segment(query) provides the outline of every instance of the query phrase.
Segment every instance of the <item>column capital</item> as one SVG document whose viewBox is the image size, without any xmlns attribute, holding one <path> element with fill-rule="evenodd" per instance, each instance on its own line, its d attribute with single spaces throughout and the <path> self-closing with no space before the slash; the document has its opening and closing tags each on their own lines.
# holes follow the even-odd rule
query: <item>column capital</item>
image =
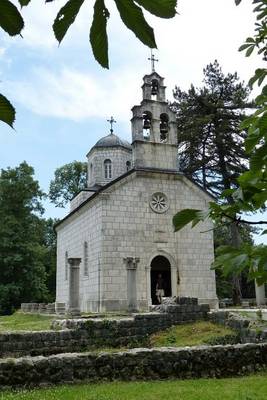
<svg viewBox="0 0 267 400">
<path fill-rule="evenodd" d="M 124 262 L 126 266 L 127 271 L 128 270 L 136 270 L 137 268 L 137 266 L 140 261 L 140 259 L 138 258 L 131 257 L 127 257 L 123 259 Z"/>
<path fill-rule="evenodd" d="M 81 262 L 81 258 L 68 258 L 68 262 L 71 267 L 79 267 L 79 266 Z"/>
</svg>

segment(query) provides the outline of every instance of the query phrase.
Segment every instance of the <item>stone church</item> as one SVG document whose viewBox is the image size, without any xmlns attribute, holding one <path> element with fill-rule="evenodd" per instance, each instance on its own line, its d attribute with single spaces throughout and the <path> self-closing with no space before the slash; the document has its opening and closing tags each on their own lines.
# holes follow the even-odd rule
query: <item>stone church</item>
<svg viewBox="0 0 267 400">
<path fill-rule="evenodd" d="M 213 307 L 217 306 L 215 275 L 210 268 L 213 258 L 213 236 L 211 221 L 197 225 L 194 229 L 187 227 L 174 234 L 172 219 L 176 212 L 185 208 L 205 209 L 211 199 L 206 192 L 179 172 L 177 149 L 177 128 L 175 115 L 169 107 L 165 97 L 164 79 L 153 69 L 151 74 L 145 75 L 143 79 L 141 104 L 132 107 L 132 145 L 114 134 L 112 117 L 110 133 L 98 141 L 87 154 L 88 166 L 88 187 L 80 192 L 71 202 L 70 213 L 56 225 L 58 242 L 57 257 L 57 288 L 56 301 L 69 306 L 71 293 L 74 289 L 80 309 L 85 312 L 95 312 L 125 310 L 148 310 L 149 306 L 157 303 L 156 292 L 156 280 L 161 273 L 165 286 L 165 296 L 184 296 L 197 297 L 200 303 L 208 303 Z M 75 287 L 71 282 L 71 262 L 77 258 Z"/>
</svg>

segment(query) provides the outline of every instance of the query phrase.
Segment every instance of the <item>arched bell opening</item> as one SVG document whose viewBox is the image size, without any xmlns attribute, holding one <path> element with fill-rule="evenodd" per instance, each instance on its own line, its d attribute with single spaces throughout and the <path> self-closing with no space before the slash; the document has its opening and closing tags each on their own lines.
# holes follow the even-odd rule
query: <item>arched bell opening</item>
<svg viewBox="0 0 267 400">
<path fill-rule="evenodd" d="M 145 139 L 149 139 L 150 138 L 151 130 L 152 113 L 148 111 L 145 111 L 143 114 L 143 136 Z"/>
<path fill-rule="evenodd" d="M 158 95 L 159 91 L 159 83 L 157 79 L 153 79 L 151 82 L 151 99 L 153 100 L 157 100 Z"/>
<path fill-rule="evenodd" d="M 169 118 L 167 114 L 164 113 L 160 115 L 160 141 L 162 142 L 166 142 L 168 138 L 169 124 Z"/>
<path fill-rule="evenodd" d="M 156 291 L 158 282 L 161 278 L 161 283 L 163 287 L 164 295 L 163 297 L 172 297 L 171 272 L 171 266 L 169 260 L 165 257 L 160 255 L 155 257 L 154 257 L 151 263 L 150 275 L 151 283 L 151 293 L 152 305 L 159 304 L 159 303 Z"/>
</svg>

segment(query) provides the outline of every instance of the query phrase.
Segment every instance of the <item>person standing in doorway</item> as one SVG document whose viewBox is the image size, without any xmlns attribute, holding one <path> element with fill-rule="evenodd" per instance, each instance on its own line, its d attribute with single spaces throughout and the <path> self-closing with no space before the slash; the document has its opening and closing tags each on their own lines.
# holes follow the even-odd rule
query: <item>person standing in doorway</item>
<svg viewBox="0 0 267 400">
<path fill-rule="evenodd" d="M 156 296 L 159 304 L 163 303 L 162 302 L 162 297 L 164 297 L 164 281 L 162 277 L 162 274 L 158 274 L 158 276 L 156 286 Z"/>
</svg>

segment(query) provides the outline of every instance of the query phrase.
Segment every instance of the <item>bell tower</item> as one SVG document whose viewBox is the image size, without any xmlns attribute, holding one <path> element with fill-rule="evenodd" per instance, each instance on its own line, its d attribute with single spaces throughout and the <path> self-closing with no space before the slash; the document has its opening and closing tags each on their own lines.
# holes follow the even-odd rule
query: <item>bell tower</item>
<svg viewBox="0 0 267 400">
<path fill-rule="evenodd" d="M 155 70 L 154 65 L 155 59 L 153 54 L 151 58 L 152 64 L 152 73 L 144 76 L 142 88 L 143 97 L 141 104 L 132 108 L 133 116 L 131 120 L 132 128 L 132 136 L 133 162 L 135 167 L 149 168 L 176 171 L 178 170 L 177 151 L 177 127 L 175 114 L 170 108 L 165 98 L 165 92 L 164 79 Z"/>
</svg>

